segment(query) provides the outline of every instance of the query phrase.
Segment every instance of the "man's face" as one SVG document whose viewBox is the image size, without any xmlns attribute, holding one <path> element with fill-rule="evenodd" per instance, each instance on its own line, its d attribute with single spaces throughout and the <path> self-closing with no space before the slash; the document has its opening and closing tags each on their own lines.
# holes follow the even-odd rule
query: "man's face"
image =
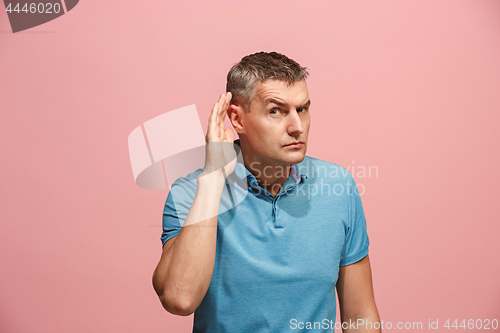
<svg viewBox="0 0 500 333">
<path fill-rule="evenodd" d="M 245 113 L 242 123 L 250 151 L 245 153 L 250 159 L 249 163 L 259 162 L 265 165 L 287 165 L 299 163 L 303 160 L 306 152 L 310 120 L 309 107 L 310 103 L 306 84 L 304 80 L 298 81 L 290 85 L 283 81 L 273 80 L 257 83 L 255 90 L 255 95 L 250 104 L 250 112 Z"/>
</svg>

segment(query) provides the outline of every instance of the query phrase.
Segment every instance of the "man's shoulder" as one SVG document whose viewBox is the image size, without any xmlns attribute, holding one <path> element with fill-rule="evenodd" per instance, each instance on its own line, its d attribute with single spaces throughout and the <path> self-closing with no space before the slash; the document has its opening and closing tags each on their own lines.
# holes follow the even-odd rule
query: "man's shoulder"
<svg viewBox="0 0 500 333">
<path fill-rule="evenodd" d="M 171 191 L 174 190 L 178 189 L 179 187 L 188 188 L 192 189 L 192 190 L 196 191 L 197 185 L 197 179 L 203 170 L 203 168 L 200 168 L 190 173 L 185 176 L 177 178 L 172 184 L 171 187 Z"/>
<path fill-rule="evenodd" d="M 342 179 L 351 179 L 352 177 L 350 170 L 347 169 L 338 164 L 331 162 L 312 157 L 306 155 L 303 161 L 296 165 L 300 173 L 304 174 L 308 177 L 314 177 Z"/>
</svg>

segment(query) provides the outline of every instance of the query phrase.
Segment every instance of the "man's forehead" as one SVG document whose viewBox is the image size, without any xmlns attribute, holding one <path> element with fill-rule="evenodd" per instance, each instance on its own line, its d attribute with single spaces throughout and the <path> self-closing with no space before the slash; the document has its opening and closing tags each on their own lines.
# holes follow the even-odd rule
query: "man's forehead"
<svg viewBox="0 0 500 333">
<path fill-rule="evenodd" d="M 254 98 L 259 100 L 259 102 L 266 104 L 272 103 L 279 104 L 283 104 L 292 99 L 301 103 L 305 103 L 309 100 L 307 86 L 304 80 L 296 81 L 290 85 L 287 81 L 275 80 L 265 80 L 267 81 L 257 83 L 255 89 L 255 94 Z"/>
</svg>

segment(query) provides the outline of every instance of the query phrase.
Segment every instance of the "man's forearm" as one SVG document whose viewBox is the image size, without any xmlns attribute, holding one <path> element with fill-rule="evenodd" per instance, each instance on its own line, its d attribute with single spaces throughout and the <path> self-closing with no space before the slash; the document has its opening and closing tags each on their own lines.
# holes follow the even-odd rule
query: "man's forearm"
<svg viewBox="0 0 500 333">
<path fill-rule="evenodd" d="M 375 311 L 363 316 L 348 318 L 341 318 L 342 328 L 342 333 L 381 333 L 381 324 L 377 309 Z"/>
<path fill-rule="evenodd" d="M 167 241 L 160 261 L 153 275 L 153 284 L 165 309 L 173 314 L 188 315 L 192 313 L 201 302 L 207 291 L 212 277 L 215 259 L 217 232 L 217 223 L 220 200 L 224 186 L 224 178 L 220 172 L 214 172 L 205 176 L 199 175 L 196 194 L 183 226 L 177 237 Z"/>
</svg>

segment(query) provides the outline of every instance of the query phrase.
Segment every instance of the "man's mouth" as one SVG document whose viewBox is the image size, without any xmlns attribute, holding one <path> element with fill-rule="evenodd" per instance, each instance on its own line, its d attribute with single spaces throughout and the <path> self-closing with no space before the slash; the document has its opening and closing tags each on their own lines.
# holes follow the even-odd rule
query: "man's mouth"
<svg viewBox="0 0 500 333">
<path fill-rule="evenodd" d="M 295 148 L 301 148 L 304 144 L 304 142 L 300 141 L 296 141 L 298 142 L 293 142 L 284 146 L 284 147 Z"/>
</svg>

